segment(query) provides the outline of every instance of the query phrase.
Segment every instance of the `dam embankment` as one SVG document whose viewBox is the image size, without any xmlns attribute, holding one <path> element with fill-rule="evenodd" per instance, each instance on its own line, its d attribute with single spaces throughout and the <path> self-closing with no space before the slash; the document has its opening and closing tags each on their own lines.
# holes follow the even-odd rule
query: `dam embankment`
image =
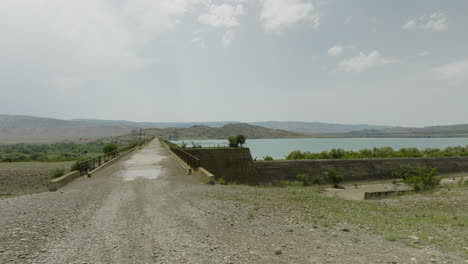
<svg viewBox="0 0 468 264">
<path fill-rule="evenodd" d="M 449 173 L 468 172 L 468 157 L 433 157 L 411 158 L 387 158 L 365 159 L 338 159 L 316 160 L 284 160 L 262 161 L 253 161 L 249 148 L 186 148 L 185 151 L 196 157 L 200 160 L 200 166 L 205 168 L 219 178 L 221 177 L 228 181 L 252 184 L 271 182 L 278 180 L 295 180 L 297 175 L 301 173 L 308 173 L 314 175 L 323 175 L 328 169 L 332 168 L 344 172 L 344 181 L 362 181 L 392 179 L 392 171 L 402 165 L 414 167 L 434 167 L 438 169 L 440 173 Z"/>
</svg>

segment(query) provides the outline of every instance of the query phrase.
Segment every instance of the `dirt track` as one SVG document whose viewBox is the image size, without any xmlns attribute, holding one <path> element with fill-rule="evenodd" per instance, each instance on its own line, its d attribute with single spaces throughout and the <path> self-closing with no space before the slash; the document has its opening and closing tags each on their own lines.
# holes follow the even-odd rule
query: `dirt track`
<svg viewBox="0 0 468 264">
<path fill-rule="evenodd" d="M 322 229 L 291 214 L 289 208 L 258 208 L 241 204 L 243 192 L 256 192 L 255 188 L 244 186 L 212 186 L 202 184 L 186 175 L 179 165 L 155 140 L 148 147 L 129 156 L 89 178 L 81 178 L 56 192 L 50 192 L 0 200 L 0 263 L 308 263 L 431 263 L 465 263 L 461 257 L 432 248 L 416 249 L 398 243 L 390 242 L 363 229 L 356 228 L 345 232 L 338 230 Z M 229 199 L 220 198 L 220 194 L 230 196 Z"/>
</svg>

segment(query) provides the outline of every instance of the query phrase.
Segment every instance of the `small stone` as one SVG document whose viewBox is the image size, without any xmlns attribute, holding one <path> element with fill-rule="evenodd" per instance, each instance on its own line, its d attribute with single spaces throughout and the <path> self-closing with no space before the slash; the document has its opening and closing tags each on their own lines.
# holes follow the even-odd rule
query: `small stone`
<svg viewBox="0 0 468 264">
<path fill-rule="evenodd" d="M 282 250 L 276 250 L 275 253 L 275 255 L 281 255 L 282 254 Z"/>
<path fill-rule="evenodd" d="M 419 237 L 412 235 L 410 236 L 409 237 L 409 238 L 415 240 L 419 240 Z"/>
<path fill-rule="evenodd" d="M 434 259 L 430 259 L 430 262 L 434 262 L 433 263 L 437 261 Z"/>
</svg>

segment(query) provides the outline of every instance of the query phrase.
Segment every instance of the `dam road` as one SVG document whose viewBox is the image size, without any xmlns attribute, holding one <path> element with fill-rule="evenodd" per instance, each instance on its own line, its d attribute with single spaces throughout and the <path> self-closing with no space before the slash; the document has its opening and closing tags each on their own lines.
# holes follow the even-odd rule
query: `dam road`
<svg viewBox="0 0 468 264">
<path fill-rule="evenodd" d="M 101 170 L 89 178 L 81 177 L 57 191 L 28 195 L 0 200 L 0 263 L 310 263 L 428 263 L 432 258 L 450 263 L 461 261 L 458 257 L 435 250 L 429 253 L 422 249 L 407 247 L 400 243 L 388 241 L 363 229 L 357 228 L 347 232 L 317 227 L 299 217 L 294 217 L 288 210 L 254 204 L 241 203 L 244 192 L 263 192 L 263 187 L 207 185 L 188 175 L 171 153 L 160 145 L 157 140 L 153 140 L 149 145 L 124 157 L 117 162 Z"/>
</svg>

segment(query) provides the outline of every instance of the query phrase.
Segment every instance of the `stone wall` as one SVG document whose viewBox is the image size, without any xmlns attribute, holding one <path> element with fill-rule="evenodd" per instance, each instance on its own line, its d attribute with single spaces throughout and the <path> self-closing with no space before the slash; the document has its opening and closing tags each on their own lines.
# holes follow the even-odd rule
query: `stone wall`
<svg viewBox="0 0 468 264">
<path fill-rule="evenodd" d="M 349 159 L 327 160 L 286 160 L 264 161 L 253 161 L 249 148 L 186 148 L 185 151 L 200 159 L 200 166 L 205 168 L 217 178 L 221 177 L 228 181 L 253 184 L 271 182 L 277 180 L 295 180 L 297 175 L 301 173 L 310 173 L 313 175 L 323 175 L 329 168 L 334 168 L 344 173 L 344 181 L 351 181 L 392 179 L 392 171 L 402 165 L 407 165 L 413 167 L 423 167 L 428 166 L 438 168 L 440 173 L 468 172 L 468 157 L 449 157 L 427 158 L 402 158 L 380 159 Z"/>
<path fill-rule="evenodd" d="M 468 172 L 468 157 L 439 157 L 435 158 L 403 158 L 381 159 L 350 159 L 328 160 L 289 160 L 267 161 L 258 161 L 254 163 L 260 181 L 265 182 L 269 182 L 275 180 L 291 180 L 295 179 L 297 174 L 304 173 L 310 173 L 313 175 L 323 175 L 329 168 L 334 168 L 344 173 L 344 181 L 351 181 L 391 179 L 393 170 L 401 165 L 407 165 L 413 167 L 421 167 L 428 166 L 438 168 L 440 173 Z"/>
<path fill-rule="evenodd" d="M 200 160 L 200 167 L 204 168 L 214 175 L 217 179 L 221 177 L 228 181 L 243 183 L 253 183 L 256 181 L 257 175 L 249 148 L 186 148 L 185 151 L 196 157 Z"/>
</svg>

